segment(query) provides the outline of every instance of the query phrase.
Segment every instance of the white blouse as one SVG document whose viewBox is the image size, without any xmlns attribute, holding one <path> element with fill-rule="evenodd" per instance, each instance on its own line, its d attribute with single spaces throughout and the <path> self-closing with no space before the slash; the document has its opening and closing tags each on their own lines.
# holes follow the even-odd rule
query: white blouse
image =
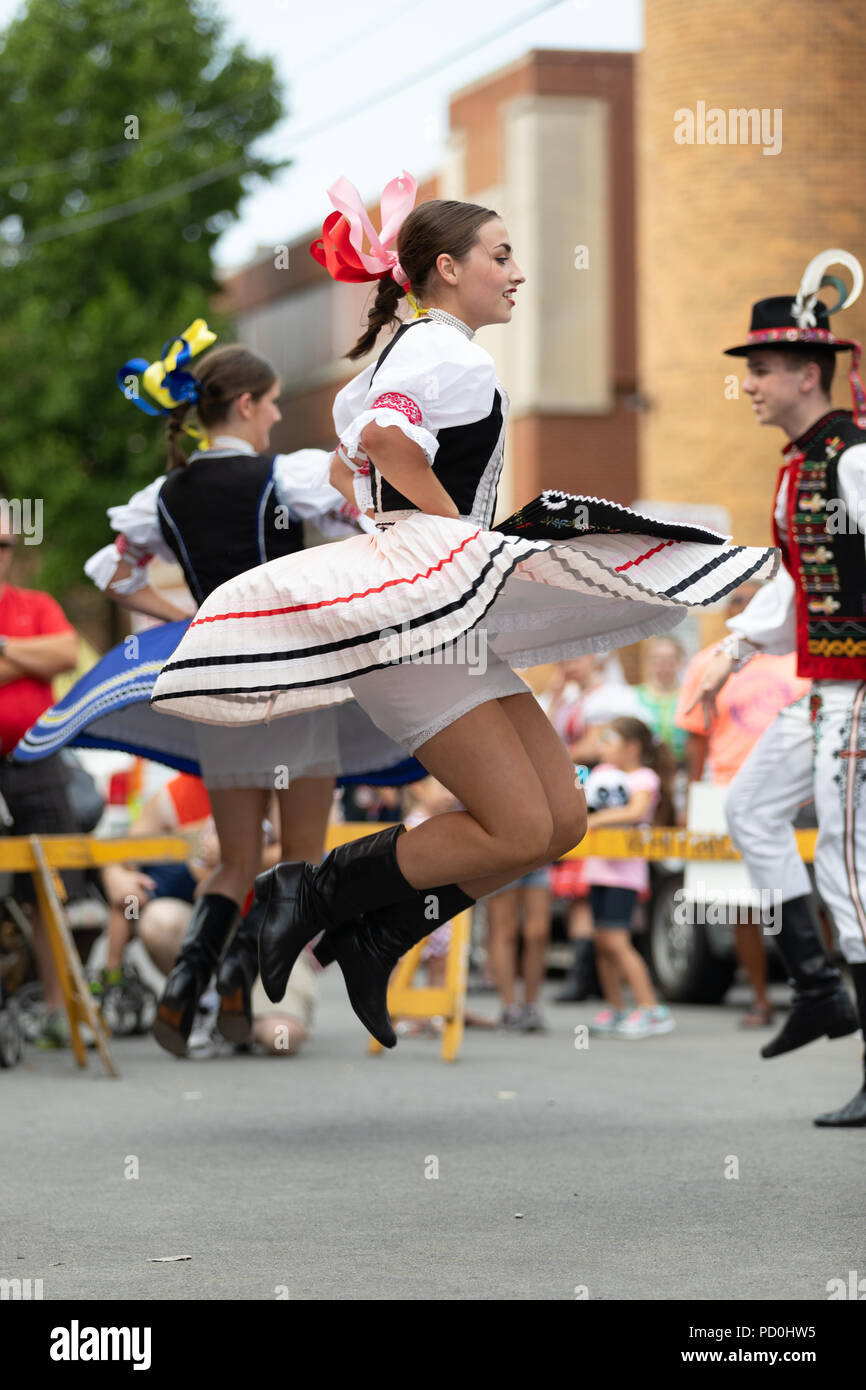
<svg viewBox="0 0 866 1390">
<path fill-rule="evenodd" d="M 382 427 L 395 426 L 422 449 L 429 464 L 433 465 L 438 448 L 437 432 L 443 428 L 470 424 L 487 417 L 493 408 L 495 392 L 499 388 L 505 410 L 508 398 L 497 381 L 493 358 L 454 324 L 434 319 L 403 334 L 378 369 L 375 360 L 339 392 L 333 406 L 334 425 L 346 455 L 355 462 L 366 459 L 359 439 L 366 425 L 374 422 Z M 372 505 L 368 480 L 363 471 L 355 479 L 356 500 L 362 512 Z"/>
<path fill-rule="evenodd" d="M 774 578 L 762 587 L 744 610 L 726 623 L 730 630 L 767 653 L 782 656 L 796 649 L 795 584 L 787 569 L 780 565 Z M 841 456 L 838 471 L 838 483 L 848 528 L 866 532 L 866 443 L 850 446 Z M 783 477 L 775 502 L 774 516 L 780 539 L 787 541 L 787 510 L 788 476 L 787 472 Z M 864 538 L 864 557 L 866 557 L 866 538 Z"/>
<path fill-rule="evenodd" d="M 133 593 L 147 584 L 147 565 L 154 555 L 173 563 L 176 557 L 162 535 L 157 508 L 159 494 L 167 475 L 163 475 L 138 492 L 125 504 L 109 508 L 107 513 L 112 528 L 123 538 L 104 547 L 89 558 L 84 567 L 89 578 L 103 591 L 110 588 L 119 593 Z M 280 503 L 288 507 L 293 519 L 314 521 L 324 535 L 336 539 L 356 533 L 359 523 L 366 529 L 374 529 L 367 519 L 359 520 L 341 494 L 328 481 L 331 453 L 312 448 L 274 457 L 275 492 Z M 193 452 L 189 461 L 242 454 L 254 456 L 257 452 L 247 441 L 232 436 L 217 436 L 212 449 Z M 113 574 L 123 559 L 134 566 L 129 578 L 112 583 Z"/>
</svg>

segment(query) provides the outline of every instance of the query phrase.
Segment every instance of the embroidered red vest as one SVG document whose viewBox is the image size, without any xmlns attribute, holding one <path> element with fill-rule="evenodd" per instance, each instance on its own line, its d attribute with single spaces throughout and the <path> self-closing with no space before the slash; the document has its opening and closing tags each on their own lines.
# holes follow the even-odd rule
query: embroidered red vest
<svg viewBox="0 0 866 1390">
<path fill-rule="evenodd" d="M 787 472 L 788 481 L 786 511 L 788 544 L 781 540 L 774 515 L 773 524 L 776 545 L 781 549 L 784 564 L 794 579 L 796 591 L 797 675 L 810 679 L 866 680 L 866 562 L 863 533 L 859 529 L 859 516 L 848 516 L 838 488 L 838 466 L 845 449 L 866 442 L 866 432 L 856 427 L 849 412 L 834 409 L 816 423 L 797 442 L 779 473 L 779 487 Z"/>
</svg>

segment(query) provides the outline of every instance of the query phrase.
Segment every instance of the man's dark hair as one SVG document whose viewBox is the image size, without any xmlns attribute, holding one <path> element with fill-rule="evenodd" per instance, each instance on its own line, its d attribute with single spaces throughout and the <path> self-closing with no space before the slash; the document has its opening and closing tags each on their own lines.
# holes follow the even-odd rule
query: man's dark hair
<svg viewBox="0 0 866 1390">
<path fill-rule="evenodd" d="M 804 343 L 784 347 L 783 352 L 789 370 L 793 370 L 807 362 L 814 362 L 819 366 L 821 388 L 825 395 L 831 396 L 836 362 L 836 354 L 832 348 Z"/>
</svg>

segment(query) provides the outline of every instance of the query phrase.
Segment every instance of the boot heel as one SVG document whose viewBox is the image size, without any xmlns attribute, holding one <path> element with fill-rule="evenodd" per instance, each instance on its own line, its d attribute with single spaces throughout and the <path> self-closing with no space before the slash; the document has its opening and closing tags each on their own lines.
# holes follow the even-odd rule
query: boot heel
<svg viewBox="0 0 866 1390">
<path fill-rule="evenodd" d="M 251 1021 L 249 1015 L 249 1005 L 243 986 L 238 986 L 234 992 L 221 998 L 217 1024 L 218 1030 L 222 1037 L 236 1045 L 242 1045 L 250 1041 L 252 1033 Z"/>
<path fill-rule="evenodd" d="M 194 1019 L 195 1006 L 176 1009 L 162 1004 L 158 1009 L 156 1018 L 152 1027 L 152 1036 L 162 1048 L 177 1057 L 186 1057 L 187 1043 Z"/>
</svg>

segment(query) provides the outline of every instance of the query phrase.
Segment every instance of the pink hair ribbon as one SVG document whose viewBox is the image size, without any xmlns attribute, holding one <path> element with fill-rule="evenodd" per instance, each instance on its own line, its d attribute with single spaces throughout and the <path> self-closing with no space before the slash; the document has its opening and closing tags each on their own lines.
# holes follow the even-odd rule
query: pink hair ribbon
<svg viewBox="0 0 866 1390">
<path fill-rule="evenodd" d="M 353 282 L 381 279 L 389 274 L 404 289 L 409 283 L 396 254 L 388 245 L 395 240 L 400 228 L 414 205 L 418 185 L 413 176 L 404 171 L 388 183 L 382 194 L 380 204 L 381 230 L 378 234 L 372 225 L 357 189 L 343 176 L 327 190 L 330 200 L 337 211 L 329 215 L 323 226 L 322 237 L 310 246 L 311 253 L 328 271 L 334 279 Z M 365 233 L 369 246 L 368 252 L 363 250 Z"/>
</svg>

